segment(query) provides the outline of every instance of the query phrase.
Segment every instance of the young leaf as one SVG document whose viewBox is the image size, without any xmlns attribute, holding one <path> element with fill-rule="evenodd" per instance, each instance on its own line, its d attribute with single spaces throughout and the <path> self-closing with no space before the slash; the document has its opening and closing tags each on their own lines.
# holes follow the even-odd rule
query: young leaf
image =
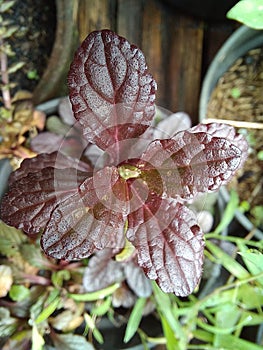
<svg viewBox="0 0 263 350">
<path fill-rule="evenodd" d="M 144 55 L 137 47 L 130 45 L 127 40 L 108 30 L 94 31 L 86 38 L 77 52 L 69 72 L 68 83 L 70 91 L 70 97 L 75 118 L 82 124 L 84 134 L 87 140 L 105 150 L 110 146 L 116 144 L 116 148 L 120 147 L 119 142 L 123 140 L 138 137 L 150 126 L 155 110 L 154 105 L 156 85 L 155 81 L 147 71 Z"/>
<path fill-rule="evenodd" d="M 11 290 L 10 288 L 9 294 L 10 298 L 14 301 L 20 301 L 25 299 L 29 297 L 30 293 L 30 290 L 23 285 L 12 285 Z"/>
<path fill-rule="evenodd" d="M 123 281 L 125 278 L 122 266 L 119 262 L 112 260 L 113 255 L 112 250 L 106 249 L 105 250 L 98 252 L 90 258 L 89 263 L 85 270 L 83 278 L 83 285 L 85 290 L 89 292 L 93 292 L 107 287 L 114 283 Z"/>
<path fill-rule="evenodd" d="M 184 206 L 175 200 L 169 199 L 163 199 L 153 195 L 142 207 L 128 216 L 129 222 L 129 227 L 127 233 L 127 237 L 138 250 L 138 263 L 143 269 L 148 278 L 155 280 L 161 289 L 165 292 L 171 292 L 181 296 L 186 296 L 193 292 L 200 279 L 202 270 L 203 258 L 203 235 L 196 221 L 194 214 Z"/>
</svg>

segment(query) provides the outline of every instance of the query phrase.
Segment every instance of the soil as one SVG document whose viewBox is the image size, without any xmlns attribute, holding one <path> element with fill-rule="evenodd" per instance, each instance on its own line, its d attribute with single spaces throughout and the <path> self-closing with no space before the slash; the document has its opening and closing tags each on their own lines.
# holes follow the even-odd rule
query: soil
<svg viewBox="0 0 263 350">
<path fill-rule="evenodd" d="M 18 26 L 19 30 L 15 33 L 9 41 L 9 43 L 15 55 L 9 59 L 8 65 L 19 62 L 25 62 L 24 66 L 18 71 L 14 75 L 10 76 L 10 80 L 16 83 L 15 91 L 23 89 L 24 90 L 33 91 L 42 75 L 46 67 L 53 45 L 55 39 L 56 23 L 56 7 L 55 0 L 26 0 L 22 1 L 16 1 L 5 17 L 12 21 L 12 24 Z"/>
<path fill-rule="evenodd" d="M 241 130 L 237 128 L 238 130 L 246 135 L 250 145 L 250 154 L 244 166 L 230 186 L 235 188 L 239 194 L 241 201 L 246 201 L 250 204 L 250 208 L 257 206 L 263 206 L 263 162 L 262 158 L 263 142 L 263 47 L 248 52 L 244 57 L 238 59 L 234 64 L 220 79 L 211 96 L 208 106 L 208 110 L 207 117 L 236 121 L 256 122 L 262 124 L 262 128 L 250 128 Z M 262 226 L 262 214 L 261 216 L 261 223 L 255 223 Z M 261 152 L 261 157 L 259 157 L 259 152 Z M 253 216 L 251 218 L 253 222 Z"/>
</svg>

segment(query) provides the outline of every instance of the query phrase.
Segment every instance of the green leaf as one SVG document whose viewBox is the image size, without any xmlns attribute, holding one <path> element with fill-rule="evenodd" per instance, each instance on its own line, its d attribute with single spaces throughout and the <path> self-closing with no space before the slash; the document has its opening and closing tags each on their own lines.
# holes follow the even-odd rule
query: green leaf
<svg viewBox="0 0 263 350">
<path fill-rule="evenodd" d="M 257 158 L 262 161 L 263 161 L 263 150 L 260 150 L 257 154 Z"/>
<path fill-rule="evenodd" d="M 19 27 L 17 26 L 10 26 L 6 28 L 5 29 L 5 30 L 2 36 L 3 39 L 7 39 L 11 37 L 12 35 L 18 31 Z"/>
<path fill-rule="evenodd" d="M 60 297 L 56 297 L 49 305 L 48 303 L 48 306 L 44 308 L 35 321 L 36 323 L 37 324 L 38 324 L 46 320 L 49 316 L 53 314 L 53 313 L 58 307 L 61 301 L 61 299 Z"/>
<path fill-rule="evenodd" d="M 32 330 L 32 350 L 42 350 L 45 343 L 45 342 L 42 336 L 39 332 L 37 327 L 34 323 Z"/>
<path fill-rule="evenodd" d="M 43 306 L 47 296 L 46 292 L 45 294 L 43 294 L 38 298 L 36 303 L 31 306 L 30 311 L 30 319 L 34 321 L 38 316 L 41 312 L 43 308 Z"/>
<path fill-rule="evenodd" d="M 4 222 L 0 221 L 0 253 L 8 257 L 12 257 L 19 252 L 19 247 L 22 243 L 26 241 L 27 239 L 26 235 L 20 230 L 18 230 L 5 224 Z"/>
<path fill-rule="evenodd" d="M 28 262 L 31 265 L 42 269 L 47 267 L 48 264 L 49 266 L 49 262 L 47 259 L 41 252 L 41 250 L 39 246 L 35 244 L 23 244 L 20 248 L 20 252 L 24 260 Z"/>
<path fill-rule="evenodd" d="M 47 130 L 56 134 L 61 135 L 66 135 L 69 131 L 72 128 L 68 125 L 64 124 L 60 118 L 56 116 L 51 116 L 47 118 L 46 125 Z"/>
<path fill-rule="evenodd" d="M 12 65 L 8 68 L 8 74 L 11 74 L 16 72 L 24 66 L 26 64 L 23 62 L 18 62 Z"/>
<path fill-rule="evenodd" d="M 133 337 L 137 330 L 141 321 L 143 314 L 144 307 L 146 302 L 146 298 L 138 298 L 136 302 L 130 315 L 127 325 L 124 338 L 124 342 L 126 343 Z"/>
<path fill-rule="evenodd" d="M 233 7 L 227 12 L 227 18 L 236 20 L 248 26 L 249 27 L 256 29 L 263 29 L 263 0 L 243 0 L 241 1 L 240 1 Z"/>
<path fill-rule="evenodd" d="M 213 334 L 210 334 L 212 333 L 199 329 L 197 329 L 193 331 L 193 334 L 195 338 L 200 340 L 204 342 L 208 342 L 212 343 L 213 341 Z"/>
<path fill-rule="evenodd" d="M 68 281 L 69 280 L 71 276 L 69 271 L 67 270 L 59 270 L 61 271 L 56 271 L 52 273 L 52 277 L 51 278 L 53 285 L 57 288 L 62 287 L 64 281 Z"/>
<path fill-rule="evenodd" d="M 12 335 L 16 329 L 17 325 L 17 321 L 15 318 L 11 317 L 10 316 L 10 311 L 7 309 L 3 307 L 0 307 L 0 333 L 1 337 L 8 337 Z"/>
<path fill-rule="evenodd" d="M 86 302 L 90 301 L 94 301 L 105 298 L 106 297 L 110 295 L 116 290 L 120 287 L 119 283 L 116 283 L 112 285 L 99 291 L 82 294 L 73 294 L 69 293 L 68 296 L 69 297 L 77 301 L 82 301 Z"/>
<path fill-rule="evenodd" d="M 89 330 L 87 329 L 91 329 L 94 337 L 101 345 L 104 342 L 103 337 L 99 330 L 97 328 L 95 322 L 91 316 L 87 313 L 85 313 L 84 316 L 85 321 L 87 325 L 87 326 L 85 330 L 84 334 Z"/>
<path fill-rule="evenodd" d="M 179 349 L 178 339 L 176 339 L 175 335 L 172 329 L 166 319 L 162 314 L 161 316 L 161 320 L 164 333 L 164 334 L 166 341 L 166 346 L 167 350 L 172 350 Z"/>
<path fill-rule="evenodd" d="M 258 288 L 252 285 L 248 284 L 242 284 L 241 286 L 227 290 L 218 292 L 219 293 L 213 293 L 208 297 L 201 301 L 200 300 L 201 304 L 199 308 L 200 310 L 204 310 L 208 308 L 215 308 L 213 309 L 216 313 L 216 308 L 221 309 L 221 306 L 230 301 L 237 303 L 239 302 L 242 303 L 243 307 L 247 309 L 255 309 L 253 308 L 259 309 L 263 303 L 263 296 L 261 288 Z"/>
<path fill-rule="evenodd" d="M 221 348 L 225 350 L 234 350 L 232 349 L 239 350 L 262 350 L 262 346 L 261 345 L 257 345 L 248 341 L 238 338 L 232 335 L 225 334 L 224 336 L 219 338 L 219 341 L 217 345 L 217 348 Z"/>
<path fill-rule="evenodd" d="M 239 252 L 246 266 L 252 275 L 257 275 L 263 272 L 263 254 L 261 253 L 257 250 L 248 250 L 246 246 L 242 245 L 239 245 L 241 252 Z M 263 286 L 263 278 L 258 278 L 258 282 Z"/>
<path fill-rule="evenodd" d="M 52 337 L 56 350 L 94 350 L 94 349 L 93 345 L 88 342 L 87 341 L 83 336 L 70 334 L 56 334 L 52 336 Z"/>
<path fill-rule="evenodd" d="M 7 1 L 6 0 L 0 4 L 0 13 L 3 13 L 7 11 L 15 4 L 16 0 L 13 0 Z"/>
<path fill-rule="evenodd" d="M 216 313 L 216 326 L 220 328 L 224 328 L 225 330 L 229 330 L 229 333 L 231 333 L 232 329 L 237 323 L 241 313 L 237 306 L 233 303 L 230 301 L 222 305 L 221 306 Z"/>
<path fill-rule="evenodd" d="M 111 297 L 108 297 L 107 299 L 100 304 L 92 309 L 92 314 L 98 316 L 102 316 L 107 313 L 111 305 L 112 299 L 111 301 Z"/>
<path fill-rule="evenodd" d="M 222 264 L 228 271 L 236 277 L 241 280 L 249 277 L 250 276 L 247 270 L 241 265 L 232 257 L 226 253 L 221 249 L 210 241 L 208 240 L 207 239 L 206 246 L 214 256 L 216 258 L 217 262 L 218 263 Z"/>
<path fill-rule="evenodd" d="M 171 301 L 168 294 L 164 293 L 157 285 L 157 284 L 153 282 L 153 288 L 155 300 L 160 313 L 165 317 L 169 324 L 172 329 L 177 336 L 177 337 L 182 339 L 184 338 L 184 334 L 180 323 L 178 319 L 174 314 L 172 310 L 173 309 Z"/>
<path fill-rule="evenodd" d="M 229 224 L 233 219 L 235 214 L 235 212 L 238 207 L 239 202 L 239 198 L 237 192 L 233 191 L 230 192 L 230 197 L 228 203 L 224 212 L 221 220 L 219 224 L 216 228 L 214 232 L 214 234 L 217 234 L 223 231 Z"/>
<path fill-rule="evenodd" d="M 10 298 L 14 301 L 21 301 L 29 297 L 30 295 L 30 290 L 24 286 L 22 285 L 12 285 L 12 286 L 9 293 Z"/>
</svg>

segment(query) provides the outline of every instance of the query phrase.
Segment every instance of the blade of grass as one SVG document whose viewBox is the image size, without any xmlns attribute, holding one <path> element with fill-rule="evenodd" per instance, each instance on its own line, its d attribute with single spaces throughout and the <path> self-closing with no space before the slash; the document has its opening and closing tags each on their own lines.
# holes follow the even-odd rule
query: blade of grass
<svg viewBox="0 0 263 350">
<path fill-rule="evenodd" d="M 137 330 L 141 321 L 143 314 L 144 306 L 146 302 L 146 298 L 139 298 L 136 302 L 130 315 L 127 325 L 124 338 L 124 342 L 126 343 L 133 337 Z"/>
<path fill-rule="evenodd" d="M 167 321 L 163 315 L 161 315 L 161 320 L 164 333 L 166 341 L 166 346 L 167 350 L 174 350 L 179 349 L 179 344 L 178 339 L 176 339 L 175 335 L 170 325 Z"/>
<path fill-rule="evenodd" d="M 223 231 L 230 223 L 233 219 L 235 214 L 236 209 L 238 208 L 239 200 L 238 194 L 234 191 L 231 191 L 230 193 L 230 197 L 227 205 L 219 224 L 218 225 L 214 231 L 213 234 L 217 234 Z"/>
<path fill-rule="evenodd" d="M 87 326 L 92 332 L 96 340 L 101 344 L 103 344 L 104 340 L 102 335 L 96 326 L 95 322 L 91 316 L 87 313 L 84 313 L 84 318 Z M 85 331 L 86 333 L 86 330 Z"/>
<path fill-rule="evenodd" d="M 119 283 L 116 283 L 104 289 L 94 292 L 87 293 L 81 294 L 73 294 L 69 293 L 68 296 L 76 301 L 81 301 L 86 302 L 91 301 L 95 301 L 99 299 L 102 299 L 110 295 L 116 290 L 118 289 L 120 285 Z"/>
<path fill-rule="evenodd" d="M 221 263 L 229 272 L 240 280 L 244 279 L 249 277 L 250 275 L 246 269 L 236 261 L 236 260 L 226 253 L 221 249 L 210 241 L 209 240 L 206 242 L 206 246 L 214 256 L 218 259 L 218 263 Z"/>
<path fill-rule="evenodd" d="M 36 317 L 35 323 L 38 324 L 46 320 L 49 316 L 53 314 L 53 313 L 58 307 L 61 301 L 61 299 L 60 297 L 56 297 L 51 303 L 44 308 L 37 318 Z"/>
<path fill-rule="evenodd" d="M 232 335 L 225 335 L 221 337 L 220 336 L 220 340 L 218 344 L 217 343 L 217 347 L 221 347 L 221 348 L 229 350 L 235 349 L 236 350 L 247 350 L 245 349 L 254 350 L 262 350 L 262 346 L 261 345 L 257 345 L 253 343 L 243 339 L 238 338 Z"/>
</svg>

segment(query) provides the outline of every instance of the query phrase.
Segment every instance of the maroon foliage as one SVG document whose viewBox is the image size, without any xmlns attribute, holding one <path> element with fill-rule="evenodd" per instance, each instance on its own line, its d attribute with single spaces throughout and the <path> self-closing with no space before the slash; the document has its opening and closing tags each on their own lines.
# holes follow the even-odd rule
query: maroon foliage
<svg viewBox="0 0 263 350">
<path fill-rule="evenodd" d="M 91 291 L 125 279 L 130 288 L 140 296 L 148 296 L 151 291 L 150 283 L 144 276 L 156 281 L 163 291 L 185 296 L 193 292 L 201 277 L 204 245 L 203 234 L 193 213 L 182 203 L 201 192 L 214 191 L 228 182 L 242 165 L 247 155 L 247 141 L 241 136 L 236 134 L 234 128 L 220 124 L 201 125 L 173 134 L 171 138 L 153 140 L 153 129 L 149 132 L 155 112 L 154 106 L 156 83 L 148 72 L 143 54 L 137 47 L 129 44 L 127 40 L 108 30 L 92 32 L 85 40 L 77 52 L 70 69 L 68 81 L 74 116 L 79 121 L 78 130 L 82 129 L 85 141 L 96 145 L 86 149 L 85 158 L 93 147 L 92 160 L 93 168 L 79 160 L 64 156 L 58 152 L 40 155 L 32 159 L 25 160 L 10 179 L 10 187 L 1 204 L 1 217 L 8 224 L 22 229 L 29 234 L 41 233 L 41 245 L 46 254 L 53 258 L 72 260 L 92 256 L 84 278 L 85 288 Z M 119 262 L 114 260 L 115 253 L 121 256 L 128 243 L 132 246 L 131 255 Z M 101 157 L 96 161 L 96 154 Z"/>
<path fill-rule="evenodd" d="M 122 140 L 138 137 L 141 134 L 150 126 L 155 110 L 154 105 L 156 84 L 152 76 L 148 73 L 143 53 L 135 45 L 130 45 L 127 40 L 108 30 L 93 32 L 86 38 L 77 52 L 70 69 L 68 80 L 70 91 L 70 97 L 75 117 L 83 126 L 83 132 L 87 140 L 95 144 L 104 150 Z"/>
<path fill-rule="evenodd" d="M 166 292 L 173 292 L 179 295 L 184 296 L 191 293 L 199 281 L 201 274 L 203 258 L 203 236 L 199 226 L 197 225 L 195 215 L 183 205 L 172 199 L 163 199 L 153 196 L 149 202 L 147 202 L 135 212 L 129 215 L 129 228 L 127 234 L 128 238 L 138 251 L 138 262 L 150 279 L 156 280 L 161 289 Z"/>
</svg>

